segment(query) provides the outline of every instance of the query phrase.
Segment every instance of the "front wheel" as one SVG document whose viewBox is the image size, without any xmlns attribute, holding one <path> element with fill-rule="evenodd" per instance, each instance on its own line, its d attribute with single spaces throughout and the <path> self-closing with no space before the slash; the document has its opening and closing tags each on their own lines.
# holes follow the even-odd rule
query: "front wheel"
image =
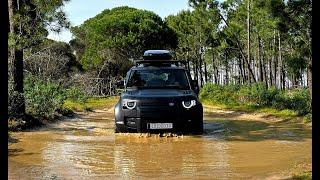
<svg viewBox="0 0 320 180">
<path fill-rule="evenodd" d="M 196 122 L 193 127 L 193 132 L 192 130 L 193 134 L 203 134 L 203 121 L 201 118 L 201 120 Z"/>
<path fill-rule="evenodd" d="M 192 133 L 195 134 L 203 134 L 203 115 L 201 110 L 201 114 L 200 112 L 197 119 L 196 117 L 196 121 L 193 121 L 192 126 Z"/>
<path fill-rule="evenodd" d="M 117 133 L 123 133 L 127 132 L 126 128 L 122 125 L 119 125 L 115 124 L 115 127 L 114 132 Z"/>
</svg>

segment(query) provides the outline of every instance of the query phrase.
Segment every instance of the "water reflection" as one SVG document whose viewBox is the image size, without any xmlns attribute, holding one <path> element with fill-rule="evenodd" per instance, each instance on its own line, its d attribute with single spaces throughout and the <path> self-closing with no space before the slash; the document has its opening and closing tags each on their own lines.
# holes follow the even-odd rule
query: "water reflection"
<svg viewBox="0 0 320 180">
<path fill-rule="evenodd" d="M 227 176 L 230 171 L 227 152 L 227 146 L 225 142 L 210 142 L 203 138 L 194 138 L 190 137 L 176 138 L 163 138 L 151 137 L 147 138 L 131 137 L 122 137 L 120 136 L 115 138 L 114 157 L 114 163 L 116 171 L 116 174 L 120 174 L 124 177 L 136 176 L 143 177 L 163 177 L 161 176 L 180 177 L 207 176 L 211 174 L 219 175 L 219 177 Z"/>
<path fill-rule="evenodd" d="M 311 139 L 307 136 L 302 140 L 296 141 L 291 139 L 287 140 L 272 138 L 258 140 L 236 141 L 225 140 L 224 131 L 229 127 L 216 121 L 205 121 L 205 134 L 201 136 L 182 136 L 166 138 L 155 135 L 127 134 L 114 135 L 113 130 L 113 122 L 109 120 L 100 120 L 88 118 L 61 122 L 44 130 L 17 134 L 18 141 L 9 146 L 9 179 L 79 179 L 79 177 L 87 179 L 104 179 L 108 178 L 131 179 L 170 177 L 176 179 L 192 179 L 196 177 L 202 179 L 230 179 L 265 178 L 274 174 L 279 174 L 300 162 L 306 162 L 311 163 Z M 268 126 L 263 125 L 251 130 L 265 130 Z"/>
</svg>

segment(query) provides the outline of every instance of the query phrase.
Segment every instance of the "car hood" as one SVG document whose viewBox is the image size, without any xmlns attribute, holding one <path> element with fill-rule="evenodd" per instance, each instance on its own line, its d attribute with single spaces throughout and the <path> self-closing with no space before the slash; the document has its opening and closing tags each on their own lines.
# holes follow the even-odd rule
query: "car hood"
<svg viewBox="0 0 320 180">
<path fill-rule="evenodd" d="M 191 90 L 186 90 L 168 89 L 141 89 L 137 90 L 127 90 L 122 93 L 122 98 L 137 98 L 142 97 L 140 98 L 155 97 L 173 97 L 192 96 L 198 96 Z"/>
</svg>

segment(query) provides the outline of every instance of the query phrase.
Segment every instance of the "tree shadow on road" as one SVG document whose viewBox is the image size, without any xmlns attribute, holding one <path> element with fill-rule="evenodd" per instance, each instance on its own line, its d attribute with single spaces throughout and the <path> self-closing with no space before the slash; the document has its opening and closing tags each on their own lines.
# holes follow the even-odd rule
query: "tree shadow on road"
<svg viewBox="0 0 320 180">
<path fill-rule="evenodd" d="M 8 151 L 8 156 L 12 156 L 10 157 L 14 156 L 27 155 L 39 154 L 37 153 L 33 153 L 31 152 L 27 153 L 29 152 L 24 152 L 24 149 L 20 148 L 9 148 Z"/>
</svg>

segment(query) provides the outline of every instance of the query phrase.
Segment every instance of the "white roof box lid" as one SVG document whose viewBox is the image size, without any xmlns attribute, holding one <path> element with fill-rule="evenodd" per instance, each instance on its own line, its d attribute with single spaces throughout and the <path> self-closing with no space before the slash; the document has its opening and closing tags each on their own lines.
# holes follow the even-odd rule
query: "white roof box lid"
<svg viewBox="0 0 320 180">
<path fill-rule="evenodd" d="M 143 59 L 146 60 L 170 60 L 172 59 L 172 55 L 171 55 L 170 51 L 166 50 L 148 50 L 144 52 Z"/>
</svg>

